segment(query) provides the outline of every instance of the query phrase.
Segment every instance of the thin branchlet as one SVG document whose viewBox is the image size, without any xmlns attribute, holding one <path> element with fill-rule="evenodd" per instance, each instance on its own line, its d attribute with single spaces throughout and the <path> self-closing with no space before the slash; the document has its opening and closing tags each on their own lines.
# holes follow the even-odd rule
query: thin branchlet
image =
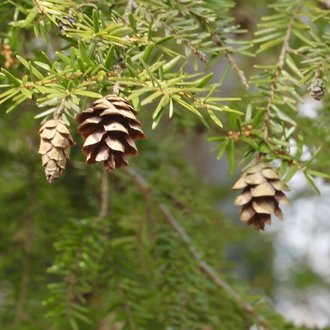
<svg viewBox="0 0 330 330">
<path fill-rule="evenodd" d="M 227 60 L 230 64 L 235 72 L 236 72 L 243 86 L 248 90 L 249 88 L 249 84 L 245 74 L 243 70 L 240 69 L 238 64 L 230 51 L 229 51 L 225 41 L 221 40 L 221 38 L 213 32 L 212 33 L 212 40 L 214 44 L 219 46 L 223 48 L 223 51 L 225 56 Z"/>
<path fill-rule="evenodd" d="M 298 14 L 299 14 L 301 8 L 304 0 L 298 0 L 293 10 L 291 18 L 288 25 L 278 60 L 276 69 L 269 88 L 269 94 L 267 102 L 266 109 L 264 117 L 264 138 L 266 141 L 270 137 L 271 133 L 270 119 L 272 110 L 274 103 L 275 96 L 278 85 L 286 60 L 286 56 L 290 49 L 290 39 L 292 35 L 293 30 L 293 26 Z"/>
<path fill-rule="evenodd" d="M 67 96 L 66 96 L 62 98 L 60 103 L 58 107 L 55 110 L 53 114 L 54 119 L 60 119 L 62 115 L 65 110 L 65 104 L 67 100 Z"/>
</svg>

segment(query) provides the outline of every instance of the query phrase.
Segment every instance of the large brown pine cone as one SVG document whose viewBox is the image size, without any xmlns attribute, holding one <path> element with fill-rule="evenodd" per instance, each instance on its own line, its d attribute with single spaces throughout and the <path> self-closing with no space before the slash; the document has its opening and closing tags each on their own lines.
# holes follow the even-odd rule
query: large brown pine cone
<svg viewBox="0 0 330 330">
<path fill-rule="evenodd" d="M 108 171 L 128 165 L 127 155 L 137 155 L 137 149 L 134 140 L 144 138 L 145 136 L 136 117 L 136 113 L 132 106 L 123 98 L 116 95 L 109 95 L 94 101 L 92 108 L 87 109 L 81 113 L 77 115 L 76 119 L 79 124 L 78 131 L 85 140 L 83 147 L 83 152 L 87 157 L 86 161 L 90 164 L 103 161 L 105 167 Z"/>
<path fill-rule="evenodd" d="M 70 152 L 70 148 L 74 143 L 73 139 L 70 132 L 64 122 L 59 119 L 52 119 L 47 121 L 43 124 L 39 130 L 40 139 L 40 143 L 39 152 L 42 156 L 42 166 L 44 167 L 47 180 L 50 182 L 52 182 L 59 178 L 63 173 L 66 163 L 66 159 L 69 158 Z"/>
<path fill-rule="evenodd" d="M 254 225 L 258 229 L 264 229 L 265 224 L 271 224 L 271 214 L 275 214 L 277 218 L 283 220 L 283 215 L 279 205 L 280 202 L 288 203 L 288 199 L 282 191 L 289 190 L 288 186 L 280 180 L 278 173 L 273 169 L 271 165 L 262 163 L 248 169 L 233 186 L 233 190 L 243 189 L 240 195 L 236 198 L 235 203 L 237 205 L 241 205 L 240 219 L 250 225 Z"/>
</svg>

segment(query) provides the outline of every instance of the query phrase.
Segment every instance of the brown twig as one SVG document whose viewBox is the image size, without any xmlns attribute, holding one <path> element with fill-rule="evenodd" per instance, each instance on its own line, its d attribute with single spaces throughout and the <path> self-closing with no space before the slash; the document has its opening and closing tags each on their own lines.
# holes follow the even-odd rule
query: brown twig
<svg viewBox="0 0 330 330">
<path fill-rule="evenodd" d="M 193 257 L 201 271 L 215 284 L 222 289 L 244 310 L 249 314 L 261 325 L 266 329 L 271 329 L 271 327 L 267 320 L 261 315 L 257 311 L 251 304 L 244 300 L 242 296 L 233 289 L 228 283 L 224 281 L 210 265 L 204 260 L 202 256 L 195 247 L 191 239 L 175 218 L 165 203 L 158 203 L 157 207 L 168 225 L 172 228 L 186 245 L 192 257 Z M 144 177 L 132 168 L 127 168 L 126 171 L 134 180 L 140 188 L 143 194 L 149 196 L 151 189 L 149 184 Z"/>
<path fill-rule="evenodd" d="M 172 35 L 175 35 L 178 40 L 182 42 L 185 46 L 189 48 L 192 52 L 201 62 L 205 63 L 207 62 L 207 58 L 205 53 L 200 50 L 192 43 L 191 43 L 189 39 L 182 37 L 180 37 L 177 30 L 172 26 L 168 24 L 164 21 L 160 19 L 160 23 L 163 24 L 164 28 L 171 32 Z M 159 19 L 155 16 L 157 15 L 152 15 L 151 12 L 147 12 L 147 15 L 143 7 L 139 6 L 139 9 L 147 16 L 151 16 L 152 20 L 156 21 Z M 137 8 L 137 4 L 136 7 L 134 8 Z"/>
<path fill-rule="evenodd" d="M 228 61 L 231 65 L 234 70 L 237 74 L 241 82 L 246 89 L 249 89 L 249 86 L 248 81 L 245 75 L 244 71 L 241 70 L 238 65 L 236 61 L 232 55 L 228 50 L 224 50 L 225 57 L 226 57 Z"/>
<path fill-rule="evenodd" d="M 212 34 L 212 39 L 213 43 L 223 48 L 223 51 L 226 58 L 234 70 L 237 74 L 243 86 L 247 89 L 249 89 L 249 84 L 244 72 L 239 67 L 235 59 L 232 54 L 228 49 L 224 41 L 217 35 L 213 33 Z"/>
<path fill-rule="evenodd" d="M 108 174 L 105 168 L 103 166 L 101 176 L 101 185 L 100 183 L 101 189 L 101 195 L 100 208 L 100 212 L 97 218 L 97 221 L 100 221 L 106 218 L 108 214 L 108 205 L 109 191 L 109 187 Z"/>
<path fill-rule="evenodd" d="M 177 37 L 185 46 L 189 48 L 192 52 L 201 62 L 206 63 L 207 61 L 207 57 L 205 53 L 200 50 L 194 45 L 188 39 L 180 37 Z M 178 34 L 177 30 L 172 27 L 165 22 L 162 22 L 165 28 L 167 28 L 173 34 L 179 35 Z"/>
<path fill-rule="evenodd" d="M 113 94 L 117 95 L 118 96 L 120 92 L 120 85 L 118 81 L 116 82 L 115 83 L 113 87 Z"/>
<path fill-rule="evenodd" d="M 228 61 L 231 65 L 234 70 L 238 75 L 239 78 L 241 82 L 246 88 L 247 89 L 249 89 L 249 86 L 247 78 L 245 77 L 245 73 L 240 69 L 236 61 L 229 50 L 228 49 L 224 41 L 213 31 L 211 31 L 212 42 L 217 45 L 218 45 L 223 48 L 223 50 L 224 54 Z M 205 54 L 200 51 L 193 45 L 192 46 L 197 50 L 193 52 L 202 62 L 206 62 L 207 59 Z"/>
<path fill-rule="evenodd" d="M 67 97 L 63 97 L 61 100 L 60 104 L 59 105 L 55 110 L 53 115 L 54 119 L 60 119 L 60 118 L 62 115 L 65 109 L 65 103 L 67 99 Z"/>
</svg>

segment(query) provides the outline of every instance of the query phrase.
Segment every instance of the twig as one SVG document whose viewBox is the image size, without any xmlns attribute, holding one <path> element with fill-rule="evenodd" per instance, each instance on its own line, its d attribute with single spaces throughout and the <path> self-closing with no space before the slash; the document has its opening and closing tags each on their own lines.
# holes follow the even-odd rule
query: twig
<svg viewBox="0 0 330 330">
<path fill-rule="evenodd" d="M 77 72 L 79 73 L 70 73 L 66 74 L 63 76 L 59 77 L 55 76 L 50 78 L 47 77 L 41 80 L 33 82 L 30 81 L 25 83 L 23 86 L 26 88 L 31 89 L 35 88 L 35 86 L 41 86 L 50 85 L 58 83 L 61 79 L 72 80 L 79 79 L 79 80 L 82 84 L 82 86 L 87 86 L 93 84 L 99 83 L 99 78 L 95 75 L 87 77 L 87 79 L 83 79 L 84 74 L 86 73 Z M 104 81 L 115 81 L 118 77 L 118 70 L 113 70 L 108 72 L 107 72 L 104 78 Z M 140 86 L 145 84 L 140 82 Z M 137 81 L 134 82 L 137 83 Z"/>
<path fill-rule="evenodd" d="M 249 85 L 246 77 L 244 71 L 241 70 L 238 65 L 236 61 L 232 55 L 229 51 L 225 49 L 224 52 L 225 56 L 232 67 L 236 72 L 241 82 L 245 87 L 247 89 L 249 89 Z"/>
<path fill-rule="evenodd" d="M 158 203 L 157 206 L 167 224 L 172 228 L 186 245 L 190 253 L 196 262 L 201 271 L 205 273 L 213 283 L 222 288 L 239 306 L 249 314 L 261 325 L 266 329 L 271 329 L 271 327 L 267 320 L 261 315 L 260 315 L 252 305 L 244 300 L 229 284 L 222 279 L 220 277 L 217 273 L 202 257 L 202 256 L 195 247 L 191 239 L 175 218 L 165 203 Z M 151 187 L 145 178 L 132 168 L 126 168 L 126 172 L 133 178 L 145 196 L 150 194 Z"/>
<path fill-rule="evenodd" d="M 54 119 L 59 119 L 63 113 L 65 109 L 65 103 L 67 99 L 67 97 L 66 96 L 62 98 L 60 103 L 58 107 L 55 110 L 53 115 Z"/>
<path fill-rule="evenodd" d="M 100 208 L 100 212 L 97 218 L 97 221 L 100 221 L 106 218 L 108 214 L 108 207 L 109 189 L 108 174 L 105 168 L 103 166 L 101 177 L 101 197 Z"/>
<path fill-rule="evenodd" d="M 241 70 L 238 65 L 232 54 L 228 49 L 225 43 L 216 32 L 214 32 L 210 26 L 209 26 L 211 34 L 211 38 L 213 43 L 219 46 L 224 49 L 223 50 L 224 54 L 228 61 L 236 72 L 243 86 L 247 89 L 249 89 L 249 86 L 248 81 L 245 75 L 244 71 Z M 207 23 L 206 19 L 205 22 Z"/>
<path fill-rule="evenodd" d="M 247 89 L 249 89 L 249 84 L 244 72 L 239 67 L 231 52 L 228 50 L 226 45 L 224 41 L 217 35 L 213 33 L 212 34 L 212 39 L 213 43 L 223 48 L 223 50 L 224 54 L 228 61 L 231 65 L 234 70 L 237 74 L 243 86 Z"/>
<path fill-rule="evenodd" d="M 113 87 L 113 94 L 117 95 L 118 96 L 120 92 L 120 85 L 118 81 L 116 82 L 115 83 Z"/>
<path fill-rule="evenodd" d="M 207 58 L 205 53 L 198 49 L 195 45 L 191 43 L 189 39 L 182 37 L 180 37 L 177 30 L 173 27 L 162 20 L 160 20 L 160 22 L 165 28 L 171 32 L 171 34 L 175 35 L 177 39 L 181 41 L 185 46 L 189 48 L 192 52 L 201 62 L 205 63 L 207 62 Z M 158 18 L 150 12 L 146 12 L 143 7 L 139 6 L 139 9 L 146 15 L 151 16 L 154 21 L 158 21 Z M 136 7 L 137 9 L 137 4 Z"/>
<path fill-rule="evenodd" d="M 270 122 L 271 111 L 274 103 L 275 94 L 280 77 L 285 64 L 286 56 L 290 49 L 289 42 L 291 37 L 293 25 L 297 15 L 302 5 L 302 0 L 300 0 L 296 6 L 292 14 L 284 39 L 280 54 L 278 60 L 277 67 L 269 89 L 269 94 L 266 108 L 266 112 L 264 118 L 264 137 L 266 141 L 271 133 Z"/>
<path fill-rule="evenodd" d="M 178 34 L 177 30 L 172 27 L 165 22 L 162 22 L 165 28 L 167 28 L 172 34 L 176 34 L 177 35 L 177 39 L 179 40 L 192 51 L 192 52 L 201 62 L 205 63 L 207 62 L 207 58 L 205 53 L 200 50 L 194 45 L 188 40 L 190 39 L 183 38 L 178 36 Z"/>
<path fill-rule="evenodd" d="M 224 41 L 213 31 L 211 31 L 211 35 L 212 41 L 213 43 L 222 47 L 223 49 L 224 54 L 228 61 L 231 65 L 238 75 L 241 82 L 246 88 L 247 89 L 249 89 L 249 86 L 247 78 L 245 77 L 245 73 L 241 70 L 240 70 L 238 65 L 236 61 L 229 50 L 228 50 L 226 45 Z M 194 52 L 197 57 L 203 62 L 206 62 L 207 59 L 204 53 L 200 52 L 196 47 L 192 45 L 197 51 Z M 199 56 L 202 55 L 202 57 Z"/>
</svg>

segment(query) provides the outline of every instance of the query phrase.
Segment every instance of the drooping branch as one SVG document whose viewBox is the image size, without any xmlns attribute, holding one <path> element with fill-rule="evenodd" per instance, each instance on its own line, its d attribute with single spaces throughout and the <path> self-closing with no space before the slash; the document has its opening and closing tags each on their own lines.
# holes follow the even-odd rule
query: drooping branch
<svg viewBox="0 0 330 330">
<path fill-rule="evenodd" d="M 191 239 L 183 228 L 175 218 L 166 204 L 162 203 L 157 203 L 157 207 L 161 214 L 162 214 L 165 221 L 169 226 L 180 238 L 186 245 L 188 250 L 202 272 L 215 284 L 226 292 L 244 311 L 250 315 L 261 325 L 266 329 L 271 329 L 271 327 L 267 320 L 261 315 L 257 311 L 249 302 L 245 301 L 243 297 L 238 293 L 225 281 L 220 277 L 217 273 L 203 258 L 200 252 L 195 247 Z M 135 170 L 129 167 L 125 169 L 125 170 L 134 180 L 141 190 L 144 196 L 150 196 L 152 190 L 149 184 L 145 178 Z"/>
</svg>

